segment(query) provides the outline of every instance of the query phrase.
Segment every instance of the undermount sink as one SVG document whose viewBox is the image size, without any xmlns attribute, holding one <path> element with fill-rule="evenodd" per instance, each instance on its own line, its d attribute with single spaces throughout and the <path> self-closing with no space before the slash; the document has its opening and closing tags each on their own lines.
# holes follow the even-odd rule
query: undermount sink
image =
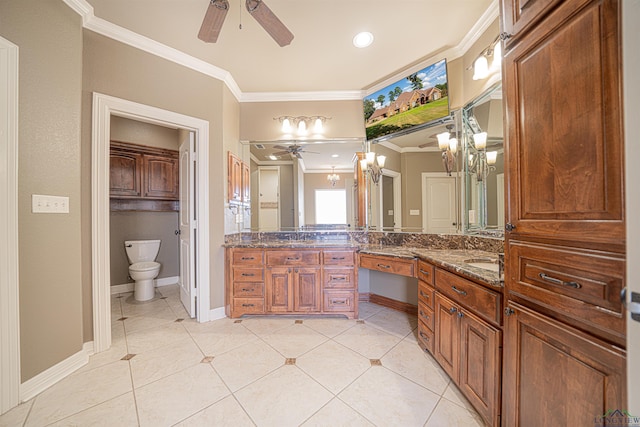
<svg viewBox="0 0 640 427">
<path fill-rule="evenodd" d="M 470 266 L 479 268 L 496 272 L 499 272 L 499 265 L 497 259 L 487 258 L 475 258 L 473 259 L 469 259 L 462 261 L 466 264 Z"/>
</svg>

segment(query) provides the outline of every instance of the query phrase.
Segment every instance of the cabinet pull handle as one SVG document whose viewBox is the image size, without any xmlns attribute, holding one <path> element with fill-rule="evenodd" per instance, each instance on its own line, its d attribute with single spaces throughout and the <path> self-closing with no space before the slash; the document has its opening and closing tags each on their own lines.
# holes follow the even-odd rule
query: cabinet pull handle
<svg viewBox="0 0 640 427">
<path fill-rule="evenodd" d="M 452 286 L 452 289 L 457 293 L 461 295 L 466 296 L 467 294 L 467 292 L 463 290 L 458 289 L 454 286 Z"/>
<path fill-rule="evenodd" d="M 346 258 L 344 257 L 333 257 L 330 259 L 335 260 L 343 260 Z"/>
<path fill-rule="evenodd" d="M 298 257 L 287 257 L 286 259 L 290 261 L 297 261 L 301 259 Z"/>
<path fill-rule="evenodd" d="M 422 332 L 419 332 L 419 334 L 425 341 L 429 342 L 430 340 L 430 339 L 427 335 Z"/>
<path fill-rule="evenodd" d="M 580 283 L 572 281 L 565 281 L 549 276 L 544 273 L 539 273 L 539 277 L 544 280 L 551 283 L 564 286 L 568 286 L 576 289 L 580 289 L 582 286 Z"/>
<path fill-rule="evenodd" d="M 421 310 L 420 313 L 421 317 L 426 318 L 424 319 L 428 320 L 431 318 L 427 315 Z"/>
<path fill-rule="evenodd" d="M 419 291 L 420 295 L 421 296 L 427 298 L 427 299 L 430 298 L 430 295 L 426 294 L 421 290 Z"/>
<path fill-rule="evenodd" d="M 242 257 L 241 260 L 255 260 L 255 257 Z"/>
<path fill-rule="evenodd" d="M 254 273 L 242 273 L 242 276 L 247 277 L 251 277 L 255 275 Z"/>
<path fill-rule="evenodd" d="M 379 268 L 390 269 L 391 267 L 391 266 L 378 263 L 377 265 Z"/>
<path fill-rule="evenodd" d="M 345 305 L 346 303 L 346 301 L 344 300 L 334 300 L 332 301 L 333 305 Z"/>
<path fill-rule="evenodd" d="M 344 277 L 334 277 L 330 280 L 335 281 L 343 281 L 347 279 Z"/>
<path fill-rule="evenodd" d="M 244 303 L 241 305 L 244 307 L 253 307 L 256 305 L 252 304 L 248 304 Z"/>
<path fill-rule="evenodd" d="M 242 288 L 241 291 L 246 292 L 253 292 L 254 290 L 254 288 L 248 289 L 250 288 Z"/>
<path fill-rule="evenodd" d="M 430 272 L 426 271 L 422 269 L 420 269 L 419 272 L 427 276 L 429 276 Z"/>
<path fill-rule="evenodd" d="M 450 314 L 451 312 L 452 314 L 457 312 L 457 308 L 455 307 L 451 307 L 449 310 Z"/>
</svg>

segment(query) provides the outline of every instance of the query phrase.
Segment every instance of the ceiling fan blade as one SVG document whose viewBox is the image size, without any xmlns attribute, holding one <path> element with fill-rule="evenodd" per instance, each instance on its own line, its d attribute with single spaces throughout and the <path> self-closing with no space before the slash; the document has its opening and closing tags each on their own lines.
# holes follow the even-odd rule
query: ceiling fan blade
<svg viewBox="0 0 640 427">
<path fill-rule="evenodd" d="M 200 30 L 198 34 L 198 38 L 209 43 L 215 43 L 217 40 L 227 13 L 229 8 L 228 0 L 211 0 L 204 17 Z"/>
<path fill-rule="evenodd" d="M 302 159 L 302 154 L 301 156 L 300 152 L 293 152 L 292 154 L 299 159 Z"/>
<path fill-rule="evenodd" d="M 287 150 L 284 151 L 276 152 L 271 155 L 277 156 L 280 156 L 288 154 L 292 153 L 291 152 Z"/>
<path fill-rule="evenodd" d="M 287 150 L 290 148 L 287 146 L 279 145 L 275 145 L 271 148 L 276 149 L 283 150 Z"/>
<path fill-rule="evenodd" d="M 288 30 L 288 29 L 268 7 L 262 0 L 246 0 L 246 7 L 249 12 L 254 18 L 281 47 L 289 45 L 295 36 Z"/>
</svg>

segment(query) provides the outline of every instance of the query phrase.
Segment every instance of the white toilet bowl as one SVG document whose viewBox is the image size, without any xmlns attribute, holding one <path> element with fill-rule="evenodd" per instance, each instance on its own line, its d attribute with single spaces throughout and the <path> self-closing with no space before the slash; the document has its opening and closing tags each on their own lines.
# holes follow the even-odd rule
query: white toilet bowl
<svg viewBox="0 0 640 427">
<path fill-rule="evenodd" d="M 146 240 L 144 241 L 125 241 L 125 249 L 130 263 L 129 270 L 130 277 L 135 281 L 134 290 L 134 297 L 136 301 L 146 301 L 154 298 L 155 292 L 154 280 L 158 275 L 162 264 L 154 261 L 159 251 L 161 240 Z"/>
</svg>

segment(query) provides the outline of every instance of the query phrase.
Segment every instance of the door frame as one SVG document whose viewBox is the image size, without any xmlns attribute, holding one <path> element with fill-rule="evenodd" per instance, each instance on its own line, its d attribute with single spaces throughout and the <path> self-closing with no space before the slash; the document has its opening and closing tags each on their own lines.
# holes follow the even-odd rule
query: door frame
<svg viewBox="0 0 640 427">
<path fill-rule="evenodd" d="M 458 173 L 450 175 L 445 172 L 423 172 L 421 175 L 421 185 L 422 225 L 422 232 L 427 234 L 427 201 L 425 197 L 425 186 L 427 178 L 450 178 L 454 179 L 455 186 L 454 191 L 454 195 L 455 205 L 454 209 L 456 214 L 456 232 L 459 232 L 460 228 L 460 215 L 458 191 L 460 184 L 460 174 Z"/>
<path fill-rule="evenodd" d="M 394 231 L 398 231 L 402 228 L 401 195 L 401 173 L 388 169 L 383 169 L 381 175 L 384 176 L 391 177 L 393 181 L 394 209 Z M 383 230 L 383 218 L 384 214 L 383 209 L 383 195 L 382 176 L 378 186 L 378 205 L 379 203 L 378 212 L 379 212 L 378 219 L 380 230 Z"/>
<path fill-rule="evenodd" d="M 6 201 L 0 209 L 0 233 L 7 238 L 2 239 L 0 245 L 0 415 L 19 404 L 20 379 L 19 270 L 18 211 L 18 90 L 19 47 L 0 36 L 0 83 L 2 87 L 0 101 L 7 109 L 3 115 L 7 125 L 6 132 L 0 132 L 0 160 L 3 164 L 0 168 L 0 200 Z"/>
<path fill-rule="evenodd" d="M 258 184 L 258 229 L 262 231 L 264 226 L 261 223 L 261 217 L 260 213 L 262 212 L 260 197 L 261 199 L 261 175 L 262 171 L 276 171 L 278 183 L 277 192 L 278 205 L 277 210 L 277 225 L 276 230 L 280 230 L 281 218 L 281 204 L 280 195 L 281 191 L 280 182 L 280 166 L 258 166 L 257 170 L 258 172 L 257 182 Z M 269 231 L 274 231 L 272 230 L 266 230 Z"/>
<path fill-rule="evenodd" d="M 110 277 L 109 206 L 109 169 L 110 117 L 114 115 L 157 125 L 180 128 L 194 132 L 196 137 L 196 173 L 197 227 L 196 260 L 197 268 L 195 272 L 196 283 L 201 284 L 196 288 L 198 322 L 205 322 L 209 320 L 210 306 L 209 205 L 209 122 L 204 120 L 158 108 L 94 92 L 93 97 L 92 122 L 92 215 L 92 271 L 93 315 L 93 344 L 95 353 L 107 350 L 111 345 Z"/>
</svg>

